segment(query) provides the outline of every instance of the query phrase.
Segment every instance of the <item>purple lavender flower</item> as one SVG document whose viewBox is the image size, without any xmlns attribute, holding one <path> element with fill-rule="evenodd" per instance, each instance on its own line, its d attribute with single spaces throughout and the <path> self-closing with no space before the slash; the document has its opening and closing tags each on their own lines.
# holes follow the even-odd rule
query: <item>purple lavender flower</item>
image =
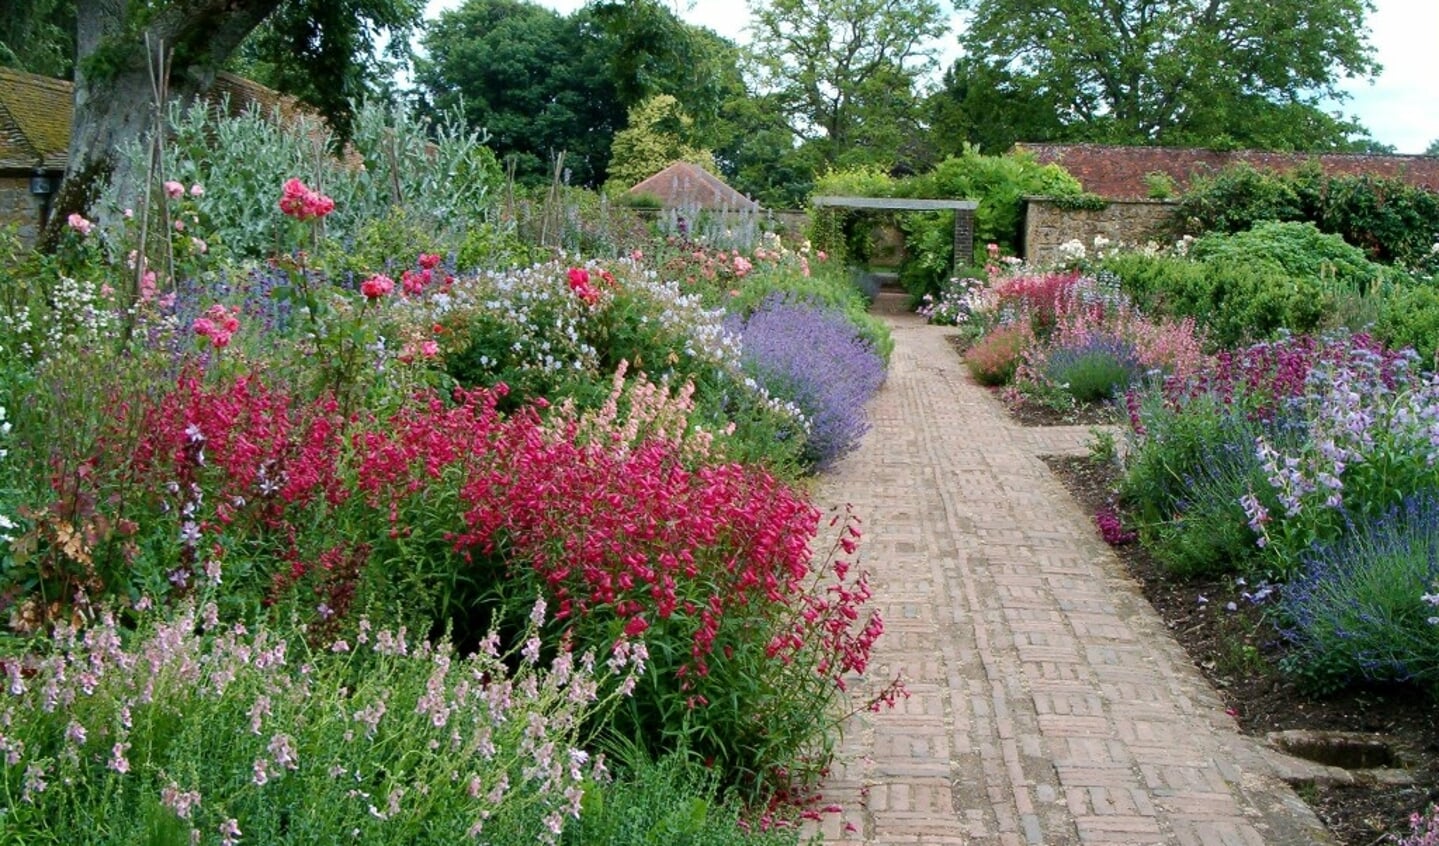
<svg viewBox="0 0 1439 846">
<path fill-rule="evenodd" d="M 794 402 L 803 411 L 811 426 L 805 444 L 805 458 L 820 470 L 854 448 L 869 426 L 863 406 L 885 380 L 884 362 L 842 313 L 811 302 L 795 301 L 783 295 L 773 295 L 747 318 L 732 314 L 726 328 L 742 338 L 741 363 L 746 372 L 774 396 Z"/>
</svg>

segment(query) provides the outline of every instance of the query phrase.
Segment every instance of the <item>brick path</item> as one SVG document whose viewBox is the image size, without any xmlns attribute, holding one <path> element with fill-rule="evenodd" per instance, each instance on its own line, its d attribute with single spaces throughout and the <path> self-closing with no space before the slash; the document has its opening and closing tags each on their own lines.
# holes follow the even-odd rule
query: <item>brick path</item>
<svg viewBox="0 0 1439 846">
<path fill-rule="evenodd" d="M 1084 427 L 1038 430 L 1014 426 L 996 401 L 969 380 L 943 329 L 898 315 L 889 317 L 896 342 L 889 380 L 869 408 L 873 426 L 862 447 L 827 476 L 818 497 L 820 505 L 852 503 L 865 524 L 864 557 L 887 628 L 873 659 L 871 685 L 902 672 L 912 696 L 890 712 L 857 716 L 847 724 L 841 757 L 824 795 L 846 807 L 817 826 L 826 844 L 1110 844 L 1167 843 L 1200 846 L 1296 846 L 1331 842 L 1311 812 L 1275 774 L 1271 756 L 1239 732 L 1220 701 L 1038 455 L 1083 452 L 1090 435 Z"/>
</svg>

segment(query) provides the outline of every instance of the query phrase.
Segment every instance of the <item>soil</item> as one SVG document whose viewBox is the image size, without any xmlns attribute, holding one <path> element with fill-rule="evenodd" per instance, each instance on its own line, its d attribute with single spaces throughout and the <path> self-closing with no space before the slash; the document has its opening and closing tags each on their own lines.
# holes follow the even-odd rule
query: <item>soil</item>
<svg viewBox="0 0 1439 846">
<path fill-rule="evenodd" d="M 1179 580 L 1164 571 L 1136 542 L 1115 546 L 1114 550 L 1172 633 L 1219 692 L 1244 732 L 1261 737 L 1270 732 L 1293 729 L 1336 730 L 1383 734 L 1394 740 L 1403 762 L 1416 776 L 1414 784 L 1352 786 L 1297 785 L 1298 791 L 1343 846 L 1372 846 L 1387 842 L 1386 832 L 1408 832 L 1408 816 L 1439 800 L 1439 722 L 1435 718 L 1437 702 L 1416 688 L 1361 689 L 1326 697 L 1310 695 L 1291 684 L 1276 668 L 1285 648 L 1276 630 L 1262 618 L 1263 610 L 1242 598 L 1246 588 L 1228 580 Z M 1074 497 L 1090 514 L 1113 506 L 1118 473 L 1115 464 L 1084 457 L 1049 457 L 1045 461 Z"/>
</svg>

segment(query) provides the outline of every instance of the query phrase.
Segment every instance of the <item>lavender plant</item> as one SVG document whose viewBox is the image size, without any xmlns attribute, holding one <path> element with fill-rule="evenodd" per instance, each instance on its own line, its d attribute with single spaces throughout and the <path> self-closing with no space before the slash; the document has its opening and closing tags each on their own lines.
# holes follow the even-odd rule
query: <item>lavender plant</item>
<svg viewBox="0 0 1439 846">
<path fill-rule="evenodd" d="M 1080 343 L 1057 346 L 1049 350 L 1043 365 L 1043 375 L 1050 383 L 1064 387 L 1077 401 L 1090 403 L 1111 399 L 1142 379 L 1145 371 L 1133 345 L 1124 339 L 1101 333 L 1094 333 Z"/>
<path fill-rule="evenodd" d="M 745 369 L 772 394 L 791 400 L 803 411 L 810 425 L 804 455 L 817 469 L 827 466 L 854 448 L 868 427 L 863 405 L 881 386 L 886 375 L 882 360 L 842 315 L 809 303 L 776 296 L 747 318 L 731 318 L 730 328 L 743 339 L 742 363 Z"/>
<path fill-rule="evenodd" d="M 1279 607 L 1292 648 L 1281 667 L 1311 688 L 1326 691 L 1365 681 L 1412 682 L 1439 690 L 1439 593 L 1434 586 L 1439 578 L 1439 490 L 1430 488 L 1385 511 L 1379 518 L 1356 523 L 1338 543 L 1316 547 L 1301 555 L 1299 575 L 1283 589 Z"/>
</svg>

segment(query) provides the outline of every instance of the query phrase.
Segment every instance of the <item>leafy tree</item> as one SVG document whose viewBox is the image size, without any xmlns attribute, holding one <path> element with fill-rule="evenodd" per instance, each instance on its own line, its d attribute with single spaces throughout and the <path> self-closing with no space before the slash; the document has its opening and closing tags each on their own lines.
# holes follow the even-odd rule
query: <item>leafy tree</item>
<svg viewBox="0 0 1439 846">
<path fill-rule="evenodd" d="M 588 186 L 605 183 L 610 149 L 621 115 L 648 98 L 667 94 L 684 103 L 696 144 L 708 146 L 722 134 L 718 116 L 724 102 L 744 91 L 735 45 L 710 31 L 683 23 L 659 0 L 601 0 L 566 17 L 526 0 L 469 0 L 458 9 L 445 12 L 423 37 L 427 58 L 417 61 L 417 83 L 431 108 L 460 109 L 472 126 L 487 128 L 496 152 L 512 163 L 518 180 L 533 185 L 549 178 L 554 158 L 563 151 L 571 183 Z"/>
<path fill-rule="evenodd" d="M 823 163 L 821 151 L 813 144 L 800 144 L 781 113 L 773 95 L 750 96 L 742 95 L 731 99 L 723 108 L 721 125 L 725 131 L 714 146 L 717 166 L 728 183 L 763 206 L 771 208 L 802 208 L 813 186 L 815 174 Z"/>
<path fill-rule="evenodd" d="M 713 133 L 723 104 L 730 98 L 744 92 L 744 81 L 740 71 L 740 51 L 733 43 L 710 30 L 683 22 L 661 0 L 596 0 L 587 11 L 602 28 L 607 42 L 604 46 L 617 98 L 626 110 L 657 94 L 679 98 L 699 134 Z"/>
<path fill-rule="evenodd" d="M 689 161 L 713 172 L 716 168 L 713 153 L 689 143 L 693 136 L 693 121 L 672 95 L 662 94 L 648 98 L 629 110 L 627 127 L 614 135 L 607 186 L 612 194 L 620 193 L 678 160 Z"/>
<path fill-rule="evenodd" d="M 133 159 L 118 152 L 141 140 L 154 124 L 153 73 L 168 66 L 167 91 L 170 98 L 188 104 L 209 88 L 217 74 L 256 28 L 274 18 L 278 32 L 285 32 L 297 53 L 292 60 L 306 64 L 311 73 L 326 73 L 353 82 L 351 71 L 360 56 L 369 55 L 375 38 L 385 29 L 399 41 L 421 19 L 421 0 L 346 0 L 333 4 L 311 0 L 72 0 L 76 50 L 74 110 L 68 169 L 45 242 L 52 243 L 69 212 L 77 212 L 105 218 L 108 210 L 91 208 L 107 185 L 113 185 L 118 196 L 130 196 L 140 191 L 140 174 Z M 29 10 L 50 21 L 64 18 L 65 0 L 32 3 Z M 350 101 L 322 100 L 339 126 L 344 126 Z M 343 8 L 348 18 L 338 22 L 334 5 Z"/>
<path fill-rule="evenodd" d="M 1439 138 L 1436 138 L 1426 149 L 1423 154 L 1431 156 L 1439 156 Z"/>
<path fill-rule="evenodd" d="M 427 58 L 417 61 L 415 77 L 430 106 L 443 111 L 458 109 L 471 126 L 487 130 L 493 148 L 523 184 L 540 184 L 549 177 L 554 160 L 562 152 L 573 183 L 590 186 L 602 182 L 615 129 L 615 116 L 623 114 L 610 74 L 608 58 L 598 48 L 603 32 L 580 12 L 569 18 L 525 0 L 469 0 L 460 7 L 443 13 L 422 38 Z"/>
<path fill-rule="evenodd" d="M 919 79 L 934 67 L 933 40 L 947 32 L 947 16 L 935 0 L 750 0 L 756 75 L 761 90 L 767 92 L 797 138 L 817 145 L 824 161 L 852 164 L 891 161 L 899 155 L 901 141 L 917 129 Z"/>
<path fill-rule="evenodd" d="M 1240 146 L 1297 149 L 1347 148 L 1359 126 L 1321 110 L 1319 102 L 1343 99 L 1336 83 L 1343 77 L 1371 74 L 1379 70 L 1365 32 L 1365 15 L 1373 9 L 1370 0 L 1045 0 L 956 0 L 956 8 L 974 15 L 960 42 L 971 59 L 950 83 L 967 86 L 951 98 L 972 121 L 984 116 L 1005 119 L 1004 101 L 984 94 L 982 86 L 997 79 L 1011 85 L 1028 117 L 1041 104 L 1055 115 L 1055 124 L 1020 124 L 1049 138 L 1117 143 Z"/>
<path fill-rule="evenodd" d="M 26 72 L 55 77 L 67 77 L 71 73 L 74 53 L 75 15 L 74 3 L 64 0 L 11 0 L 8 11 L 0 19 L 0 66 L 12 67 Z"/>
</svg>

